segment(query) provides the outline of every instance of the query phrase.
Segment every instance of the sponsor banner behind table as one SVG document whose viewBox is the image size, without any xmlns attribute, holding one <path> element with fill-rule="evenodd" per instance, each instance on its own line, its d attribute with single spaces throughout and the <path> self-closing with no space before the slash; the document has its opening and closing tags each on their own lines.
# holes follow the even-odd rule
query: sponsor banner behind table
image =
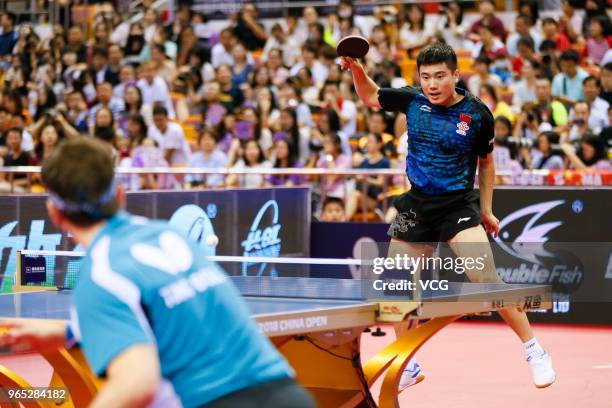
<svg viewBox="0 0 612 408">
<path fill-rule="evenodd" d="M 309 256 L 310 215 L 310 193 L 308 188 L 271 188 L 258 190 L 229 190 L 186 192 L 140 192 L 127 194 L 127 210 L 132 213 L 150 218 L 167 219 L 194 239 L 199 242 L 203 252 L 207 254 L 246 256 Z M 16 252 L 23 249 L 36 250 L 78 250 L 67 236 L 56 229 L 46 214 L 45 195 L 0 196 L 0 273 L 1 281 L 0 292 L 11 291 L 16 267 Z M 222 266 L 232 274 L 283 274 L 282 266 L 261 264 L 232 264 L 226 263 Z M 206 237 L 212 234 L 218 235 L 219 243 L 215 249 L 206 244 Z M 292 266 L 290 274 L 307 274 L 307 266 Z M 55 259 L 47 258 L 47 271 L 54 271 Z"/>
<path fill-rule="evenodd" d="M 555 291 L 553 310 L 543 313 L 531 313 L 530 318 L 535 321 L 612 324 L 612 303 L 608 301 L 608 295 L 612 289 L 612 217 L 608 206 L 612 199 L 612 189 L 507 189 L 499 188 L 495 190 L 494 213 L 500 220 L 500 237 L 492 241 L 498 273 L 509 283 L 553 284 Z M 359 259 L 359 243 L 385 242 L 389 239 L 383 235 L 389 225 L 357 223 L 346 224 L 338 230 L 336 224 L 320 223 L 313 226 L 311 238 L 311 256 Z M 341 271 L 332 271 L 337 278 L 350 278 L 356 275 L 346 267 Z M 326 242 L 326 235 L 334 236 L 337 242 L 331 249 Z M 379 256 L 384 256 L 385 249 L 380 245 Z M 444 278 L 449 277 L 442 271 L 439 277 Z M 547 243 L 540 246 L 529 243 Z"/>
</svg>

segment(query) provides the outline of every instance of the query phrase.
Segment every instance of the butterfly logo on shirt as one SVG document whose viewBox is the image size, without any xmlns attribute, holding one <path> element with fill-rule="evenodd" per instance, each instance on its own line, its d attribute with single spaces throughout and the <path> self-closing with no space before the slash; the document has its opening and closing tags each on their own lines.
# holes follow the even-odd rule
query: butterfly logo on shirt
<svg viewBox="0 0 612 408">
<path fill-rule="evenodd" d="M 131 255 L 142 264 L 149 266 L 167 273 L 173 275 L 189 270 L 193 263 L 193 256 L 190 248 L 183 238 L 171 231 L 164 231 L 159 236 L 159 247 L 143 243 L 134 244 L 130 249 Z"/>
</svg>

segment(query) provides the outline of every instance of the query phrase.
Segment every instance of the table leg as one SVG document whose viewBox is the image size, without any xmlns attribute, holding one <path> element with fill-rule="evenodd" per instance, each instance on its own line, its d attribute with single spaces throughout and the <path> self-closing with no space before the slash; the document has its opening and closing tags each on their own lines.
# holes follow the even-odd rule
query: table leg
<svg viewBox="0 0 612 408">
<path fill-rule="evenodd" d="M 360 360 L 360 337 L 364 327 L 351 329 L 317 333 L 301 336 L 294 336 L 287 341 L 287 339 L 277 346 L 279 351 L 284 355 L 297 374 L 297 381 L 305 387 L 313 396 L 320 408 L 376 407 L 376 403 L 369 393 L 369 388 L 362 370 Z"/>
<path fill-rule="evenodd" d="M 369 386 L 372 386 L 377 379 L 388 369 L 384 378 L 379 399 L 379 407 L 384 408 L 398 408 L 398 387 L 401 376 L 406 365 L 410 359 L 423 344 L 436 333 L 447 325 L 461 317 L 460 315 L 432 319 L 425 323 L 413 329 L 408 330 L 405 335 L 394 342 L 378 353 L 364 365 L 364 371 Z"/>
</svg>

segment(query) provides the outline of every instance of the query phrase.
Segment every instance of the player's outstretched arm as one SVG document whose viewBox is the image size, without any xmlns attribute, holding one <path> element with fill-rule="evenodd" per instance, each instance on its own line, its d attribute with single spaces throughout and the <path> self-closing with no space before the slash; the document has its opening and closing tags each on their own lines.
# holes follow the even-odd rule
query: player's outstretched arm
<svg viewBox="0 0 612 408">
<path fill-rule="evenodd" d="M 66 345 L 66 324 L 62 323 L 37 320 L 19 320 L 6 320 L 0 321 L 0 347 L 5 347 L 15 352 L 47 352 L 54 351 Z"/>
<path fill-rule="evenodd" d="M 148 406 L 154 399 L 161 384 L 160 365 L 156 347 L 150 344 L 137 344 L 127 349 L 112 360 L 107 369 L 107 381 L 90 406 L 90 408 L 105 408 L 109 407 L 120 408 L 143 408 Z"/>
<path fill-rule="evenodd" d="M 352 73 L 355 89 L 357 94 L 363 103 L 368 107 L 381 109 L 381 106 L 378 99 L 378 92 L 379 88 L 373 80 L 367 76 L 364 68 L 357 59 L 348 57 L 341 57 L 340 65 L 343 70 L 350 70 Z"/>
</svg>

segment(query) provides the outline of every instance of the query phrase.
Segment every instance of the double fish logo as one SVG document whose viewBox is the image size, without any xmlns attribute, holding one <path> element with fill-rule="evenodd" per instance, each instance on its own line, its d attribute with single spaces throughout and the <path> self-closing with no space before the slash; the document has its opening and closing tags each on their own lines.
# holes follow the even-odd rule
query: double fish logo
<svg viewBox="0 0 612 408">
<path fill-rule="evenodd" d="M 542 265 L 542 263 L 538 257 L 553 257 L 555 256 L 544 248 L 544 244 L 550 239 L 546 236 L 549 232 L 562 225 L 561 221 L 549 222 L 537 225 L 538 220 L 553 209 L 565 203 L 565 200 L 555 200 L 528 206 L 512 213 L 507 216 L 501 221 L 499 226 L 500 232 L 499 236 L 494 238 L 498 245 L 506 252 L 516 257 L 535 264 Z M 511 235 L 508 229 L 514 222 L 530 215 L 532 215 L 519 234 L 511 240 Z"/>
</svg>

